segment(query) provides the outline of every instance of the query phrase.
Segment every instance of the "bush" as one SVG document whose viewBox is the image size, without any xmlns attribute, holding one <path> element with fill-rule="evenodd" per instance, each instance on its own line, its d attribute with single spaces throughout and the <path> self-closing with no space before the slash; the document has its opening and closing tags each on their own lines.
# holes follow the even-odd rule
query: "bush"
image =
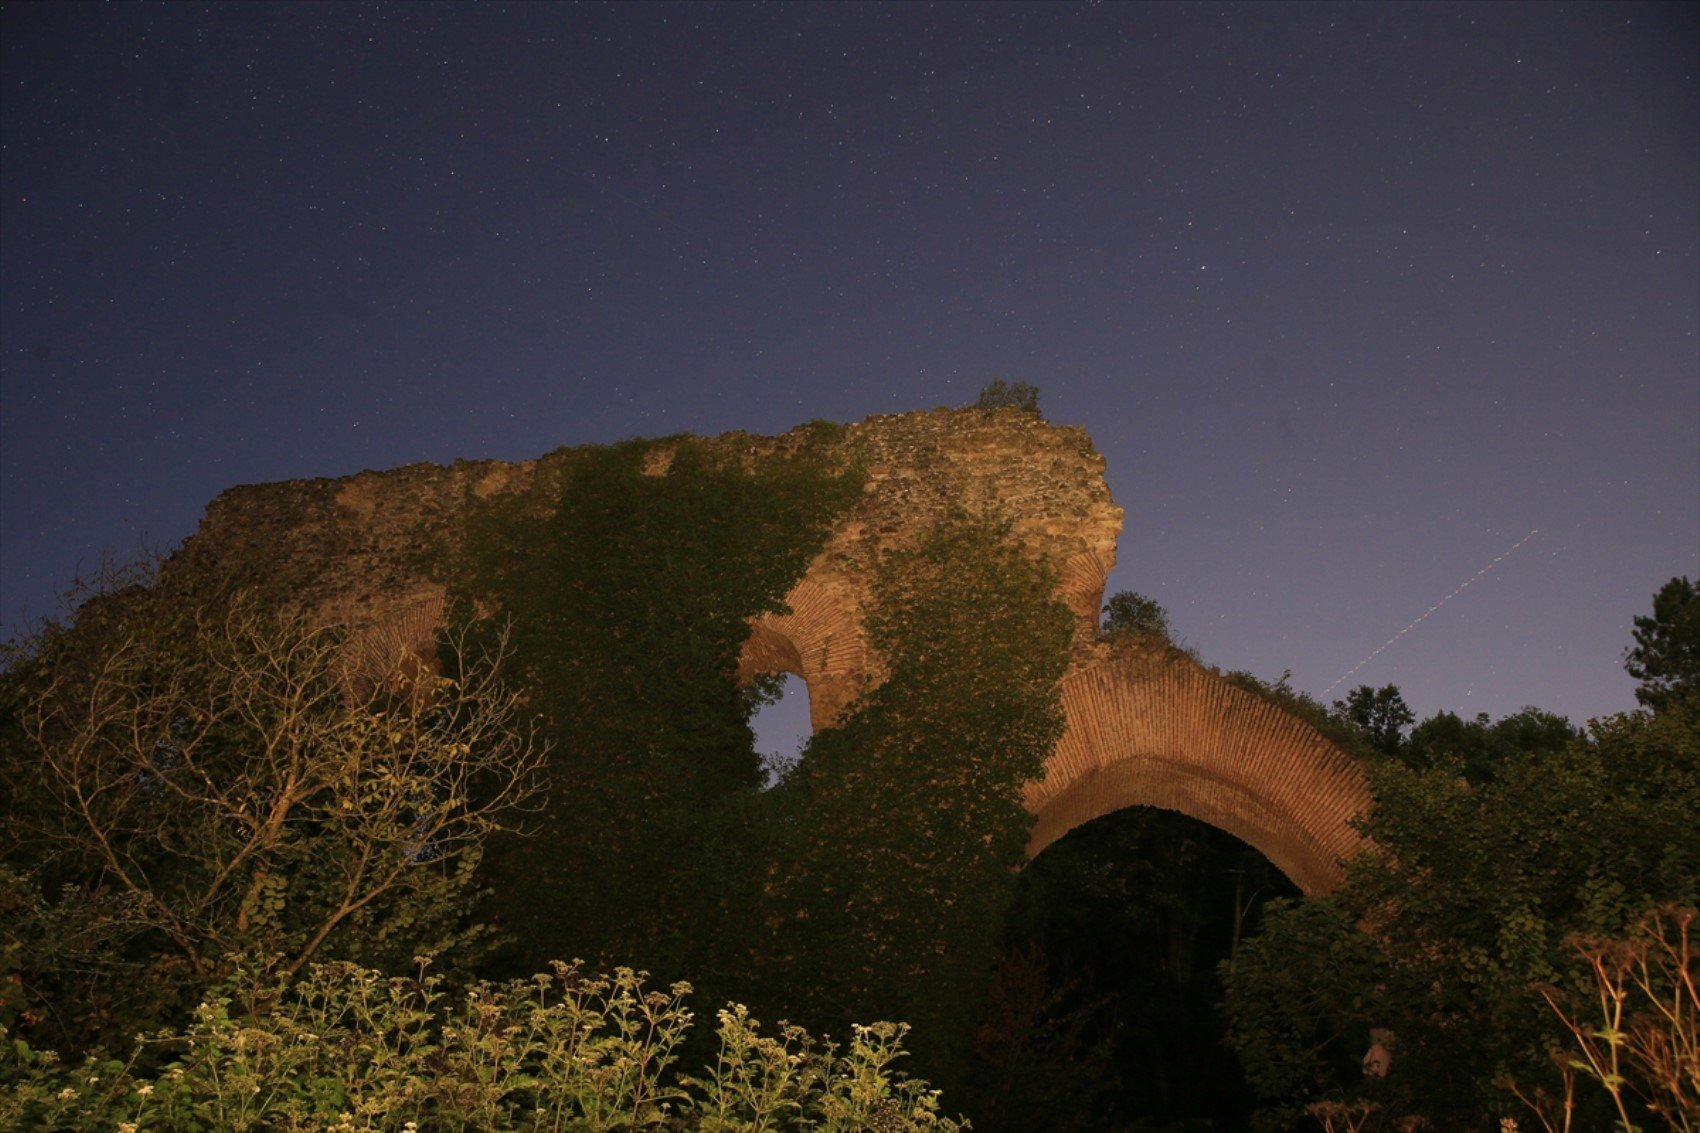
<svg viewBox="0 0 1700 1133">
<path fill-rule="evenodd" d="M 1111 596 L 1103 607 L 1103 635 L 1108 636 L 1124 634 L 1139 634 L 1154 635 L 1169 641 L 1170 631 L 1167 613 L 1157 601 L 1133 591 L 1121 591 Z"/>
<path fill-rule="evenodd" d="M 1231 1041 L 1274 1116 L 1319 1099 L 1379 1104 L 1387 1121 L 1421 1115 L 1436 1129 L 1483 1128 L 1517 1108 L 1506 1082 L 1530 1097 L 1564 1097 L 1581 1059 L 1574 1049 L 1556 1064 L 1547 1054 L 1576 1038 L 1601 1040 L 1595 1055 L 1633 1054 L 1610 1036 L 1634 1043 L 1635 1005 L 1582 1035 L 1569 1024 L 1589 1017 L 1578 1004 L 1608 1006 L 1619 994 L 1689 1010 L 1662 977 L 1651 980 L 1651 995 L 1624 984 L 1639 968 L 1603 967 L 1615 983 L 1601 983 L 1595 959 L 1648 961 L 1672 954 L 1672 934 L 1633 927 L 1643 911 L 1670 904 L 1693 909 L 1700 890 L 1700 845 L 1693 837 L 1694 814 L 1700 811 L 1700 715 L 1680 704 L 1661 714 L 1635 713 L 1591 722 L 1588 735 L 1555 752 L 1538 747 L 1508 757 L 1491 777 L 1471 781 L 1456 756 L 1419 771 L 1398 760 L 1378 760 L 1367 768 L 1376 803 L 1360 829 L 1381 851 L 1350 862 L 1346 883 L 1335 893 L 1272 911 L 1224 972 Z M 1577 1089 L 1573 1129 L 1612 1129 L 1611 1099 L 1600 1091 Z M 1390 1074 L 1368 1079 L 1358 1063 L 1377 1028 L 1398 1036 Z M 1576 950 L 1565 941 L 1628 940 L 1640 949 Z M 1583 1060 L 1581 1073 L 1601 1079 L 1632 1075 L 1627 1060 L 1598 1074 Z M 1552 988 L 1551 1005 L 1531 988 Z M 1691 958 L 1668 968 L 1691 972 Z"/>
<path fill-rule="evenodd" d="M 1036 386 L 1023 382 L 1008 383 L 1000 378 L 985 385 L 978 395 L 974 408 L 982 410 L 994 410 L 1004 408 L 1014 408 L 1037 415 L 1041 412 L 1038 403 L 1038 391 Z"/>
<path fill-rule="evenodd" d="M 1625 938 L 1580 935 L 1570 941 L 1592 974 L 1593 1011 L 1563 990 L 1547 984 L 1539 989 L 1572 1040 L 1550 1053 L 1561 1074 L 1562 1094 L 1557 1099 L 1540 1090 L 1526 1091 L 1513 1081 L 1506 1084 L 1550 1133 L 1569 1128 L 1576 1106 L 1578 1079 L 1594 1081 L 1610 1098 L 1620 1129 L 1636 1129 L 1631 1113 L 1644 1106 L 1648 1114 L 1660 1115 L 1671 1129 L 1691 1130 L 1700 1116 L 1700 960 L 1690 932 L 1700 910 L 1668 906 L 1647 913 Z"/>
<path fill-rule="evenodd" d="M 128 1061 L 94 1058 L 72 1068 L 18 1040 L 0 1052 L 0 1126 L 108 1131 L 297 1130 L 366 1131 L 622 1129 L 819 1131 L 961 1129 L 959 1122 L 939 1116 L 937 1093 L 893 1070 L 907 1028 L 890 1022 L 857 1028 L 845 1051 L 784 1024 L 770 1037 L 736 1004 L 719 1013 L 720 1055 L 701 1079 L 670 1072 L 692 1020 L 685 982 L 661 991 L 645 988 L 645 974 L 624 967 L 605 977 L 562 963 L 526 982 L 478 983 L 452 998 L 433 974 L 393 979 L 351 963 L 314 964 L 292 984 L 264 968 L 244 970 L 202 1002 L 185 1032 L 140 1036 Z"/>
</svg>

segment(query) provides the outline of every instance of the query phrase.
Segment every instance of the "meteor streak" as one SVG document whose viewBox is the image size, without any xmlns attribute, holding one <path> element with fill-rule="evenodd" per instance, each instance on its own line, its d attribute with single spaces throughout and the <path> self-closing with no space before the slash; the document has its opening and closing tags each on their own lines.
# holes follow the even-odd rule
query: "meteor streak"
<svg viewBox="0 0 1700 1133">
<path fill-rule="evenodd" d="M 1538 534 L 1538 529 L 1532 529 L 1525 537 L 1494 558 L 1494 559 L 1365 657 L 1323 691 L 1321 697 L 1325 698 L 1330 692 L 1365 666 L 1422 622 L 1480 578 L 1488 573 L 1502 561 Z"/>
</svg>

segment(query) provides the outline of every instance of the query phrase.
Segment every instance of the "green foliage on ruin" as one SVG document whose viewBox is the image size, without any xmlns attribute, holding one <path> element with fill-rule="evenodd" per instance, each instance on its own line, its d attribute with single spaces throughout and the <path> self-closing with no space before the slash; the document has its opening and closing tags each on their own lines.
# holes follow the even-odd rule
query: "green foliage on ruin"
<svg viewBox="0 0 1700 1133">
<path fill-rule="evenodd" d="M 888 553 L 878 565 L 868 631 L 890 674 L 836 725 L 816 735 L 792 775 L 774 792 L 777 865 L 766 904 L 769 930 L 754 960 L 771 983 L 768 994 L 818 1025 L 838 1028 L 853 1017 L 902 1018 L 914 1024 L 918 1062 L 936 1081 L 957 1084 L 996 954 L 998 931 L 1011 901 L 1031 821 L 1021 803 L 1021 786 L 1039 775 L 1064 726 L 1056 685 L 1064 669 L 1073 619 L 1054 596 L 1050 573 L 1021 555 L 995 521 L 956 516 L 911 549 Z"/>
<path fill-rule="evenodd" d="M 1225 681 L 1303 720 L 1342 750 L 1361 759 L 1368 759 L 1374 752 L 1362 729 L 1348 718 L 1328 708 L 1309 694 L 1293 688 L 1289 683 L 1290 673 L 1285 673 L 1276 681 L 1266 681 L 1247 671 L 1237 670 L 1221 674 Z"/>
<path fill-rule="evenodd" d="M 643 442 L 563 453 L 531 492 L 476 504 L 462 552 L 450 562 L 458 600 L 507 630 L 514 674 L 553 742 L 546 801 L 534 821 L 537 837 L 497 839 L 485 860 L 493 918 L 512 937 L 511 964 L 522 971 L 561 954 L 641 964 L 670 977 L 685 974 L 774 1015 L 841 1030 L 856 1018 L 901 1018 L 915 1026 L 919 1064 L 933 1077 L 961 1066 L 1031 821 L 1021 804 L 1020 785 L 1038 775 L 1063 726 L 1056 692 L 1073 623 L 1047 570 L 1024 557 L 995 518 L 953 516 L 908 548 L 869 547 L 873 604 L 865 628 L 885 671 L 836 725 L 817 735 L 784 781 L 765 791 L 748 721 L 763 686 L 739 687 L 735 665 L 751 617 L 777 609 L 835 523 L 861 495 L 861 477 L 837 430 L 814 426 L 801 449 L 761 457 L 711 441 Z"/>
<path fill-rule="evenodd" d="M 787 454 L 756 455 L 724 438 L 717 442 L 679 439 L 580 449 L 557 454 L 527 492 L 474 503 L 460 554 L 451 561 L 451 580 L 460 603 L 486 612 L 486 630 L 510 635 L 510 675 L 525 689 L 553 744 L 546 796 L 533 824 L 541 836 L 495 841 L 486 862 L 495 918 L 514 939 L 513 962 L 525 971 L 563 954 L 641 964 L 672 976 L 715 951 L 753 848 L 737 836 L 762 776 L 748 721 L 752 700 L 737 686 L 736 661 L 751 617 L 778 609 L 837 518 L 860 497 L 861 475 L 839 445 L 810 446 Z"/>
<path fill-rule="evenodd" d="M 1008 408 L 1013 408 L 1035 415 L 1041 415 L 1038 388 L 1033 384 L 1019 381 L 1008 382 L 1000 378 L 990 382 L 981 389 L 977 397 L 974 408 L 987 411 Z"/>
</svg>

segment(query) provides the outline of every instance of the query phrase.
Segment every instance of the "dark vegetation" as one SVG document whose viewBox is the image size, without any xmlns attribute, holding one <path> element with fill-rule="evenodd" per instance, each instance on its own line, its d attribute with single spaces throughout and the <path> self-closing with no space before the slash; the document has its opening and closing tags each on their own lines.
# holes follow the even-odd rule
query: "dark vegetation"
<svg viewBox="0 0 1700 1133">
<path fill-rule="evenodd" d="M 1130 634 L 1154 635 L 1167 639 L 1171 632 L 1166 612 L 1155 600 L 1137 593 L 1125 591 L 1111 595 L 1103 609 L 1102 632 L 1107 636 Z"/>
<path fill-rule="evenodd" d="M 772 848 L 749 836 L 762 778 L 748 722 L 750 702 L 735 680 L 735 663 L 751 617 L 778 608 L 837 516 L 858 497 L 862 478 L 832 445 L 789 458 L 752 460 L 689 440 L 583 450 L 530 492 L 497 499 L 474 512 L 463 553 L 445 568 L 464 607 L 480 603 L 501 615 L 473 622 L 479 635 L 510 634 L 509 678 L 523 688 L 551 743 L 547 791 L 532 825 L 548 836 L 492 839 L 485 867 L 492 916 L 511 937 L 504 958 L 514 975 L 565 955 L 645 967 L 664 975 L 738 969 L 728 952 L 741 946 L 740 925 L 755 915 L 749 892 Z M 644 475 L 644 463 L 660 453 L 671 458 L 665 475 Z"/>
<path fill-rule="evenodd" d="M 1228 834 L 1174 812 L 1135 807 L 1096 820 L 1070 833 L 1026 868 L 1005 926 L 1004 955 L 976 1047 L 981 1072 L 971 1091 L 976 1129 L 1000 1131 L 1242 1128 L 1255 1102 L 1225 1038 L 1218 970 L 1256 929 L 1263 904 L 1273 897 L 1297 897 L 1297 889 L 1256 851 Z"/>
<path fill-rule="evenodd" d="M 1629 666 L 1655 710 L 1592 721 L 1585 733 L 1532 707 L 1496 722 L 1441 713 L 1403 733 L 1409 714 L 1393 689 L 1360 689 L 1335 707 L 1378 753 L 1368 766 L 1376 803 L 1363 828 L 1385 852 L 1351 862 L 1345 886 L 1328 896 L 1273 906 L 1262 929 L 1224 970 L 1231 1041 L 1264 1103 L 1258 1128 L 1289 1129 L 1321 1108 L 1330 1128 L 1396 1129 L 1420 1116 L 1436 1129 L 1491 1129 L 1497 1117 L 1522 1120 L 1526 1129 L 1692 1128 L 1700 1112 L 1700 1062 L 1696 1062 L 1693 958 L 1686 945 L 1663 952 L 1657 938 L 1700 903 L 1700 668 L 1681 578 L 1663 588 L 1653 618 L 1640 618 Z M 1636 1062 L 1628 1053 L 1633 1033 L 1652 1034 L 1673 1060 Z M 1391 1050 L 1392 1072 L 1366 1077 L 1359 1062 L 1377 1039 Z M 1588 1071 L 1578 1049 L 1603 1040 L 1612 1057 Z M 1603 992 L 1623 1013 L 1603 1018 L 1594 1006 Z M 1646 974 L 1639 991 L 1624 974 L 1633 968 Z"/>
<path fill-rule="evenodd" d="M 1667 707 L 1693 695 L 1700 680 L 1695 674 L 1700 674 L 1700 588 L 1685 576 L 1671 579 L 1655 594 L 1652 616 L 1635 616 L 1633 635 L 1635 644 L 1626 653 L 1626 669 L 1640 684 L 1636 693 L 1638 702 L 1652 710 Z"/>
<path fill-rule="evenodd" d="M 1037 415 L 1041 412 L 1038 401 L 1038 390 L 1034 385 L 1024 382 L 1007 382 L 1003 379 L 996 379 L 981 389 L 974 407 L 983 410 L 993 410 L 1003 408 L 1014 408 Z"/>
<path fill-rule="evenodd" d="M 458 599 L 444 675 L 403 671 L 352 685 L 337 671 L 335 635 L 279 619 L 238 580 L 170 571 L 107 590 L 9 655 L 0 681 L 0 1020 L 11 1046 L 0 1114 L 38 1125 L 214 1129 L 241 1066 L 267 1089 L 293 1082 L 253 1128 L 306 1128 L 274 1115 L 366 1109 L 350 1127 L 759 1128 L 757 1095 L 778 1101 L 774 1128 L 920 1128 L 932 1120 L 926 1093 L 889 1075 L 897 1031 L 853 1032 L 862 1021 L 903 1020 L 912 1057 L 903 1066 L 945 1090 L 946 1110 L 995 1130 L 1692 1128 L 1697 1089 L 1682 1083 L 1680 1027 L 1660 1031 L 1651 1004 L 1681 1003 L 1690 954 L 1670 943 L 1680 910 L 1700 903 L 1700 631 L 1693 585 L 1673 579 L 1637 619 L 1626 666 L 1642 682 L 1640 712 L 1592 722 L 1586 732 L 1533 708 L 1497 721 L 1444 713 L 1418 723 L 1394 687 L 1358 689 L 1328 708 L 1277 682 L 1228 678 L 1312 720 L 1365 762 L 1376 796 L 1364 829 L 1386 852 L 1351 863 L 1347 885 L 1327 897 L 1302 898 L 1260 855 L 1222 833 L 1172 813 L 1134 808 L 1087 824 L 1022 869 L 1028 822 L 1019 785 L 1037 775 L 1063 727 L 1057 695 L 1072 624 L 1050 578 L 1012 547 L 996 516 L 952 516 L 917 544 L 872 562 L 875 606 L 867 623 L 888 671 L 771 786 L 764 782 L 749 723 L 761 689 L 740 688 L 734 673 L 748 618 L 777 608 L 833 525 L 859 499 L 862 474 L 841 429 L 821 423 L 807 445 L 779 452 L 678 438 L 567 452 L 528 493 L 476 507 L 469 538 L 437 564 Z M 480 984 L 582 956 L 589 971 L 642 967 L 655 988 L 689 978 L 703 1003 L 745 1003 L 719 1026 L 687 1026 L 681 990 L 647 992 L 629 976 L 589 981 L 577 968 L 536 985 Z M 1168 641 L 1168 619 L 1155 600 L 1136 594 L 1109 597 L 1103 632 Z M 542 1067 L 601 1034 L 582 1083 L 558 1088 Z M 1601 981 L 1617 980 L 1630 1012 L 1605 1031 L 1586 1020 Z M 858 1036 L 841 1058 L 804 1052 L 810 1038 L 770 1024 Z M 980 407 L 1037 409 L 1036 390 L 994 383 Z M 1608 1069 L 1580 1071 L 1552 1053 L 1608 1043 Z M 36 1053 L 93 1054 L 79 1078 Z M 718 1077 L 694 1087 L 672 1077 L 671 1059 Z M 1372 1045 L 1391 1055 L 1391 1072 L 1365 1076 Z M 584 1097 L 624 1099 L 601 1118 L 580 1105 Z M 131 1053 L 130 1035 L 168 1030 Z"/>
</svg>

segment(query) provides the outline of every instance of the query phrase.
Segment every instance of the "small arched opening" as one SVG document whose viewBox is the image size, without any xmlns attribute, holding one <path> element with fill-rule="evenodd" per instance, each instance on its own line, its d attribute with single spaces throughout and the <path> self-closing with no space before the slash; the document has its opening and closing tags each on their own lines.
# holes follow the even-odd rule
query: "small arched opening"
<svg viewBox="0 0 1700 1133">
<path fill-rule="evenodd" d="M 764 787 L 772 787 L 796 764 L 817 723 L 805 657 L 786 626 L 774 624 L 774 618 L 755 621 L 739 658 L 738 679 L 749 695 L 751 706 L 750 726 L 754 736 L 755 751 L 760 756 Z"/>
<path fill-rule="evenodd" d="M 761 758 L 764 784 L 771 787 L 795 766 L 813 733 L 809 687 L 803 677 L 787 672 L 776 672 L 757 679 L 758 691 L 756 706 L 749 723 L 755 737 L 755 748 Z"/>
</svg>

